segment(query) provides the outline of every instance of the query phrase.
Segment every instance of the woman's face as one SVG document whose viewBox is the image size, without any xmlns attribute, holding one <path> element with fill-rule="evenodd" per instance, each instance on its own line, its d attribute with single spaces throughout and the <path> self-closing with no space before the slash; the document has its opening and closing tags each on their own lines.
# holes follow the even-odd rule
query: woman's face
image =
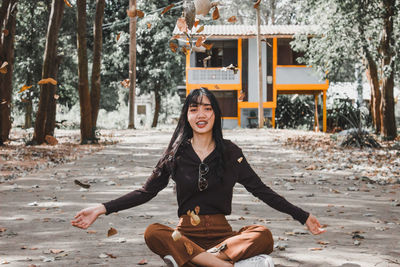
<svg viewBox="0 0 400 267">
<path fill-rule="evenodd" d="M 188 121 L 194 133 L 201 134 L 212 133 L 212 131 L 215 119 L 215 115 L 209 99 L 204 95 L 198 98 L 198 103 L 194 103 L 190 105 L 188 111 L 187 115 Z"/>
</svg>

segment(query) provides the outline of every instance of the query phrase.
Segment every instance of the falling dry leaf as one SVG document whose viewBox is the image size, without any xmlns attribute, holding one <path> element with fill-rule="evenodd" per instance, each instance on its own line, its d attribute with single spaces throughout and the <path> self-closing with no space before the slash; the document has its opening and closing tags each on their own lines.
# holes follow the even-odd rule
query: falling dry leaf
<svg viewBox="0 0 400 267">
<path fill-rule="evenodd" d="M 41 80 L 37 83 L 40 85 L 45 84 L 51 83 L 49 84 L 56 85 L 57 83 L 57 81 L 52 78 L 46 78 Z"/>
<path fill-rule="evenodd" d="M 161 13 L 161 15 L 163 15 L 167 12 L 173 7 L 174 7 L 174 4 L 171 4 L 165 8 Z"/>
<path fill-rule="evenodd" d="M 118 33 L 116 37 L 116 41 L 118 42 L 120 38 L 121 34 L 122 33 Z"/>
<path fill-rule="evenodd" d="M 187 51 L 186 47 L 183 46 L 181 49 L 182 53 L 184 53 L 186 56 L 188 53 L 188 49 Z"/>
<path fill-rule="evenodd" d="M 180 232 L 177 230 L 176 230 L 171 234 L 173 235 L 171 235 L 174 241 L 175 241 L 179 240 L 182 236 Z"/>
<path fill-rule="evenodd" d="M 254 8 L 257 9 L 259 6 L 261 2 L 261 0 L 259 0 L 254 4 Z"/>
<path fill-rule="evenodd" d="M 9 32 L 7 29 L 4 29 L 3 32 L 5 37 L 8 36 Z"/>
<path fill-rule="evenodd" d="M 108 237 L 112 236 L 118 233 L 118 232 L 115 228 L 111 227 L 108 231 L 107 236 Z"/>
<path fill-rule="evenodd" d="M 151 29 L 152 25 L 151 23 L 147 23 L 147 28 L 150 29 Z"/>
<path fill-rule="evenodd" d="M 213 20 L 215 20 L 219 19 L 220 16 L 219 11 L 217 6 L 216 5 L 212 15 Z"/>
<path fill-rule="evenodd" d="M 7 68 L 6 67 L 8 64 L 8 62 L 4 61 L 6 62 L 3 62 L 0 68 L 0 73 L 5 74 L 7 73 Z"/>
<path fill-rule="evenodd" d="M 126 79 L 122 81 L 121 84 L 123 87 L 128 88 L 129 88 L 130 84 L 130 79 Z"/>
<path fill-rule="evenodd" d="M 50 135 L 46 135 L 45 138 L 46 143 L 52 146 L 53 146 L 58 144 L 58 140 L 54 137 Z"/>
<path fill-rule="evenodd" d="M 178 49 L 178 45 L 173 42 L 170 42 L 169 45 L 172 52 L 176 53 L 177 49 Z"/>
<path fill-rule="evenodd" d="M 146 259 L 143 259 L 136 264 L 138 265 L 146 265 L 148 263 Z"/>
<path fill-rule="evenodd" d="M 26 90 L 30 89 L 32 86 L 31 84 L 31 86 L 23 85 L 22 88 L 17 92 L 20 93 L 21 93 L 25 91 Z"/>
<path fill-rule="evenodd" d="M 56 249 L 50 249 L 50 252 L 53 254 L 58 254 L 64 252 L 64 250 Z"/>
<path fill-rule="evenodd" d="M 213 43 L 209 44 L 203 42 L 202 45 L 202 46 L 206 48 L 206 50 L 210 50 L 213 46 Z"/>
<path fill-rule="evenodd" d="M 80 180 L 75 179 L 74 182 L 75 184 L 82 187 L 87 189 L 90 188 L 90 184 L 86 184 L 79 181 Z"/>
<path fill-rule="evenodd" d="M 184 242 L 184 245 L 188 254 L 191 255 L 193 254 L 193 249 L 192 245 L 188 242 Z"/>
<path fill-rule="evenodd" d="M 72 6 L 69 2 L 68 0 L 64 0 L 65 4 L 69 7 L 73 7 Z"/>
<path fill-rule="evenodd" d="M 204 29 L 204 25 L 200 26 L 198 30 L 197 29 L 196 33 L 201 33 Z"/>
<path fill-rule="evenodd" d="M 176 24 L 178 28 L 181 32 L 186 32 L 188 31 L 188 27 L 186 23 L 186 21 L 184 17 L 180 17 L 180 19 L 179 17 Z"/>
<path fill-rule="evenodd" d="M 199 19 L 196 19 L 194 25 L 194 27 L 197 27 L 200 21 Z"/>
<path fill-rule="evenodd" d="M 140 10 L 135 11 L 137 12 L 137 15 L 139 18 L 143 18 L 144 16 L 144 12 Z"/>
<path fill-rule="evenodd" d="M 196 48 L 197 47 L 203 46 L 202 45 L 205 40 L 204 38 L 200 36 L 197 40 L 195 46 L 196 44 Z"/>
<path fill-rule="evenodd" d="M 233 17 L 228 18 L 228 22 L 233 23 L 235 23 L 237 20 L 236 16 L 231 16 Z"/>
</svg>

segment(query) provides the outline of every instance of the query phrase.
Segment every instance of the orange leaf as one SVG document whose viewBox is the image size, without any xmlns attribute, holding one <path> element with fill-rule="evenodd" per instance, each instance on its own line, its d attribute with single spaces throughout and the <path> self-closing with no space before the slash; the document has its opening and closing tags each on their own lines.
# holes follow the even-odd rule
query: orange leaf
<svg viewBox="0 0 400 267">
<path fill-rule="evenodd" d="M 137 10 L 136 13 L 139 18 L 143 18 L 144 16 L 144 12 L 140 10 Z"/>
<path fill-rule="evenodd" d="M 254 8 L 257 9 L 259 6 L 261 2 L 261 0 L 259 0 L 254 4 Z"/>
<path fill-rule="evenodd" d="M 197 27 L 200 21 L 199 19 L 196 19 L 194 25 L 194 27 Z"/>
<path fill-rule="evenodd" d="M 122 81 L 121 84 L 123 87 L 128 88 L 129 88 L 130 84 L 130 80 L 128 79 L 126 79 Z"/>
<path fill-rule="evenodd" d="M 196 47 L 200 47 L 204 41 L 204 38 L 200 36 L 197 40 L 196 43 Z"/>
<path fill-rule="evenodd" d="M 203 31 L 204 29 L 204 25 L 203 25 L 200 27 L 199 28 L 196 32 L 197 33 L 199 33 Z"/>
<path fill-rule="evenodd" d="M 116 37 L 116 41 L 118 42 L 120 38 L 121 34 L 122 33 L 118 33 Z"/>
<path fill-rule="evenodd" d="M 186 23 L 186 21 L 184 17 L 180 17 L 180 19 L 179 17 L 176 24 L 178 28 L 181 32 L 186 32 L 188 31 L 188 27 Z"/>
<path fill-rule="evenodd" d="M 206 50 L 210 50 L 213 46 L 213 43 L 210 44 L 202 43 L 202 46 L 206 48 Z"/>
<path fill-rule="evenodd" d="M 57 81 L 51 78 L 46 78 L 41 80 L 37 83 L 40 85 L 44 84 L 48 84 L 49 83 L 53 85 L 57 85 Z"/>
<path fill-rule="evenodd" d="M 322 250 L 324 249 L 320 247 L 317 247 L 313 248 L 309 248 L 309 250 L 313 251 L 317 251 Z"/>
<path fill-rule="evenodd" d="M 228 22 L 233 23 L 235 23 L 237 20 L 236 16 L 231 16 L 233 17 L 228 18 Z"/>
<path fill-rule="evenodd" d="M 3 32 L 5 37 L 8 36 L 9 32 L 7 29 L 4 29 Z"/>
<path fill-rule="evenodd" d="M 143 259 L 136 264 L 138 265 L 146 265 L 148 263 L 146 259 Z"/>
<path fill-rule="evenodd" d="M 114 228 L 112 227 L 108 230 L 107 237 L 109 237 L 118 233 L 118 231 Z"/>
<path fill-rule="evenodd" d="M 178 45 L 173 42 L 170 42 L 169 45 L 172 52 L 176 53 L 178 46 Z"/>
<path fill-rule="evenodd" d="M 0 73 L 5 74 L 7 73 L 7 68 L 6 67 L 8 64 L 8 62 L 4 61 L 0 68 Z"/>
<path fill-rule="evenodd" d="M 147 23 L 147 27 L 149 30 L 152 26 L 152 24 L 151 23 Z"/>
<path fill-rule="evenodd" d="M 173 7 L 174 7 L 174 4 L 171 4 L 165 8 L 161 13 L 161 15 L 165 14 L 167 12 Z"/>
<path fill-rule="evenodd" d="M 214 19 L 212 20 L 216 20 L 219 19 L 220 16 L 219 11 L 217 6 L 215 6 L 215 8 L 213 12 L 212 18 Z"/>
<path fill-rule="evenodd" d="M 53 146 L 58 144 L 58 140 L 54 137 L 50 135 L 46 135 L 45 138 L 46 143 L 52 146 Z"/>
<path fill-rule="evenodd" d="M 72 6 L 69 2 L 68 0 L 64 0 L 65 4 L 69 7 L 73 7 Z"/>
<path fill-rule="evenodd" d="M 18 92 L 18 93 L 22 93 L 22 92 L 31 88 L 33 86 L 31 85 L 32 86 L 23 85 L 22 87 Z"/>
</svg>

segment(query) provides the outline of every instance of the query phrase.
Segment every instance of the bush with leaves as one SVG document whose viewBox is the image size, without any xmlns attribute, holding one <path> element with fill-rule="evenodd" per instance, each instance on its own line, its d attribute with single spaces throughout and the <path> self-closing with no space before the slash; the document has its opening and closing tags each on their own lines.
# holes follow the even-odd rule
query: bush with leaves
<svg viewBox="0 0 400 267">
<path fill-rule="evenodd" d="M 291 96 L 283 95 L 279 95 L 277 99 L 276 118 L 276 124 L 277 128 L 304 128 L 309 130 L 313 129 L 314 121 L 314 102 L 313 97 L 307 96 L 301 96 L 297 95 Z"/>
</svg>

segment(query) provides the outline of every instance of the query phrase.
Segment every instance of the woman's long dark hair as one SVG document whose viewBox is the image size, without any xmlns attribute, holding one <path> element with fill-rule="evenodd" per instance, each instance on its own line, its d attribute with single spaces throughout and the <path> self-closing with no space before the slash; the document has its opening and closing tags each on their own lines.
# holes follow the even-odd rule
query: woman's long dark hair
<svg viewBox="0 0 400 267">
<path fill-rule="evenodd" d="M 193 131 L 188 121 L 187 115 L 189 107 L 193 104 L 198 105 L 202 103 L 202 97 L 205 96 L 209 99 L 215 115 L 215 119 L 212 131 L 213 138 L 215 143 L 218 160 L 218 176 L 222 177 L 222 173 L 224 168 L 223 159 L 223 153 L 224 147 L 223 143 L 221 111 L 216 98 L 208 88 L 201 88 L 192 90 L 186 99 L 181 111 L 181 114 L 177 125 L 169 144 L 162 157 L 156 167 L 157 172 L 164 167 L 167 166 L 170 170 L 171 175 L 174 175 L 176 159 L 181 149 L 187 144 L 189 139 L 193 137 Z"/>
</svg>

